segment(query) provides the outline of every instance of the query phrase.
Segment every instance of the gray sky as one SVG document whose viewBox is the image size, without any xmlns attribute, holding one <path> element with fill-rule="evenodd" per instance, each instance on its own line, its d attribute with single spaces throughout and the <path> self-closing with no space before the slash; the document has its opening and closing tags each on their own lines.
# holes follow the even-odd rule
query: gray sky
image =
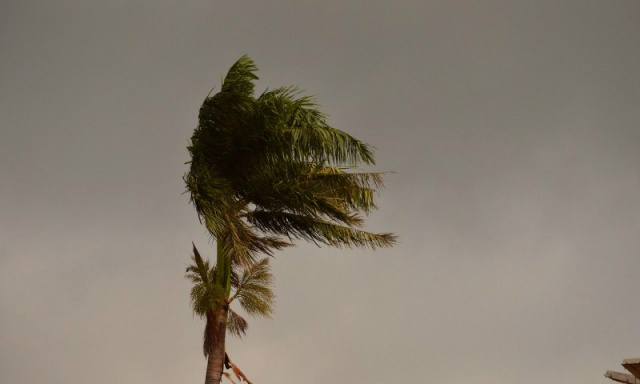
<svg viewBox="0 0 640 384">
<path fill-rule="evenodd" d="M 247 52 L 260 66 L 258 89 L 294 84 L 317 96 L 332 124 L 377 147 L 378 170 L 393 170 L 379 199 L 381 210 L 370 217 L 368 229 L 397 232 L 402 242 L 394 249 L 379 251 L 321 249 L 302 244 L 275 257 L 278 305 L 273 321 L 253 319 L 246 339 L 230 341 L 229 353 L 255 383 L 326 383 L 605 383 L 604 370 L 617 368 L 623 358 L 640 356 L 639 300 L 640 240 L 640 1 L 510 1 L 189 1 L 3 0 L 0 6 L 0 383 L 199 383 L 204 379 L 205 361 L 201 353 L 202 321 L 192 316 L 188 300 L 190 285 L 183 277 L 193 240 L 208 256 L 214 251 L 183 191 L 187 141 L 196 125 L 199 103 L 238 57 Z"/>
</svg>

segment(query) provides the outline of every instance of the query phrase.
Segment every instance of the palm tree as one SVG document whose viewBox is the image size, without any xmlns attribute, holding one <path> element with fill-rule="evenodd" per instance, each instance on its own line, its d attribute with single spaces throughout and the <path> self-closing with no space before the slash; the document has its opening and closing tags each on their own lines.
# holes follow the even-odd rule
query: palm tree
<svg viewBox="0 0 640 384">
<path fill-rule="evenodd" d="M 184 178 L 192 202 L 200 220 L 217 243 L 215 290 L 224 300 L 230 297 L 234 271 L 251 271 L 256 265 L 258 254 L 272 255 L 274 251 L 290 245 L 293 240 L 300 239 L 338 247 L 389 247 L 395 242 L 395 235 L 388 233 L 377 234 L 362 230 L 363 216 L 375 209 L 374 194 L 382 185 L 382 173 L 354 172 L 360 164 L 374 165 L 373 151 L 369 146 L 344 132 L 330 126 L 311 98 L 300 94 L 295 87 L 284 87 L 266 91 L 255 98 L 254 91 L 257 67 L 249 57 L 243 55 L 229 70 L 218 93 L 205 99 L 200 109 L 199 122 L 188 147 L 191 157 L 190 168 Z M 219 382 L 224 358 L 224 340 L 228 306 L 219 305 L 207 319 L 217 331 L 208 355 L 207 384 Z"/>
<path fill-rule="evenodd" d="M 191 302 L 194 313 L 200 317 L 206 319 L 206 324 L 203 339 L 203 352 L 206 357 L 210 357 L 215 351 L 215 347 L 220 340 L 224 338 L 225 329 L 238 338 L 247 333 L 248 323 L 244 318 L 230 308 L 230 304 L 237 300 L 245 311 L 252 316 L 270 317 L 273 311 L 274 300 L 275 296 L 271 288 L 273 277 L 269 268 L 269 259 L 264 258 L 256 262 L 250 270 L 245 270 L 240 277 L 232 270 L 231 279 L 232 294 L 226 298 L 221 288 L 217 283 L 217 266 L 211 266 L 208 260 L 203 260 L 194 243 L 193 248 L 192 264 L 186 269 L 186 277 L 194 283 L 191 292 Z M 218 372 L 214 359 L 209 359 L 207 370 L 207 380 L 220 381 L 222 372 Z M 234 364 L 233 369 L 237 376 L 244 376 Z M 215 317 L 226 312 L 226 317 L 223 322 Z M 222 360 L 231 367 L 229 360 L 225 355 Z M 224 311 L 218 311 L 221 307 Z M 225 327 L 220 327 L 221 323 Z"/>
</svg>

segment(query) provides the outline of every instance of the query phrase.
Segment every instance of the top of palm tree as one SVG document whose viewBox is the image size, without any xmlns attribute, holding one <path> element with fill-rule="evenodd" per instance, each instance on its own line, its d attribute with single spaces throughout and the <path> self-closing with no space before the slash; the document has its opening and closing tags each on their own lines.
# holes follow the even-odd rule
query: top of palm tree
<svg viewBox="0 0 640 384">
<path fill-rule="evenodd" d="M 251 266 L 257 253 L 271 254 L 273 250 L 288 246 L 293 239 L 300 238 L 335 246 L 357 246 L 384 247 L 394 244 L 395 236 L 387 233 L 376 234 L 359 229 L 363 223 L 362 213 L 366 214 L 375 209 L 374 196 L 376 189 L 382 186 L 382 175 L 378 173 L 349 173 L 361 164 L 375 164 L 372 147 L 348 134 L 329 125 L 325 116 L 310 97 L 304 96 L 294 87 L 284 87 L 265 91 L 256 98 L 254 94 L 257 66 L 248 56 L 242 56 L 230 69 L 223 81 L 221 91 L 205 99 L 200 109 L 198 126 L 195 130 L 188 148 L 191 155 L 190 169 L 184 178 L 193 203 L 201 220 L 235 262 Z"/>
</svg>

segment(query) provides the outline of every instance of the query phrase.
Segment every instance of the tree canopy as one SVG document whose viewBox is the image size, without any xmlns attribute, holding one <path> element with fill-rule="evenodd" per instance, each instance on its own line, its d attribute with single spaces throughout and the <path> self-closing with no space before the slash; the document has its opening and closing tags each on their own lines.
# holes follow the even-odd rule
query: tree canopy
<svg viewBox="0 0 640 384">
<path fill-rule="evenodd" d="M 271 255 L 273 251 L 291 245 L 291 240 L 302 239 L 333 246 L 384 247 L 394 244 L 395 236 L 389 233 L 376 234 L 361 229 L 364 222 L 362 215 L 376 208 L 374 198 L 376 190 L 382 186 L 382 173 L 352 172 L 360 165 L 374 165 L 373 150 L 369 145 L 338 129 L 331 127 L 311 97 L 302 96 L 296 87 L 283 87 L 265 91 L 256 98 L 254 94 L 257 66 L 248 56 L 242 56 L 230 69 L 222 84 L 221 91 L 205 99 L 200 109 L 198 126 L 195 130 L 188 148 L 191 156 L 190 168 L 184 179 L 200 219 L 236 265 L 250 266 L 260 253 Z"/>
</svg>

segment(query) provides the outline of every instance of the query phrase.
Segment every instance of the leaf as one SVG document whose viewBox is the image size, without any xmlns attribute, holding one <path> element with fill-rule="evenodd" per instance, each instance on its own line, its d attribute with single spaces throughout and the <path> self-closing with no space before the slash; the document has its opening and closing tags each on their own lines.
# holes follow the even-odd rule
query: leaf
<svg viewBox="0 0 640 384">
<path fill-rule="evenodd" d="M 234 295 L 231 297 L 230 302 L 237 299 L 245 311 L 252 316 L 257 316 L 269 317 L 273 311 L 275 296 L 271 288 L 274 279 L 269 267 L 269 259 L 263 258 L 253 265 L 250 270 L 245 270 L 242 276 L 238 287 Z"/>
<path fill-rule="evenodd" d="M 245 335 L 248 328 L 248 322 L 243 318 L 235 312 L 229 308 L 229 313 L 227 323 L 227 329 L 231 334 L 240 338 Z"/>
<path fill-rule="evenodd" d="M 240 382 L 245 381 L 249 384 L 252 384 L 241 370 L 232 362 L 231 363 L 232 370 L 236 377 Z"/>
</svg>

